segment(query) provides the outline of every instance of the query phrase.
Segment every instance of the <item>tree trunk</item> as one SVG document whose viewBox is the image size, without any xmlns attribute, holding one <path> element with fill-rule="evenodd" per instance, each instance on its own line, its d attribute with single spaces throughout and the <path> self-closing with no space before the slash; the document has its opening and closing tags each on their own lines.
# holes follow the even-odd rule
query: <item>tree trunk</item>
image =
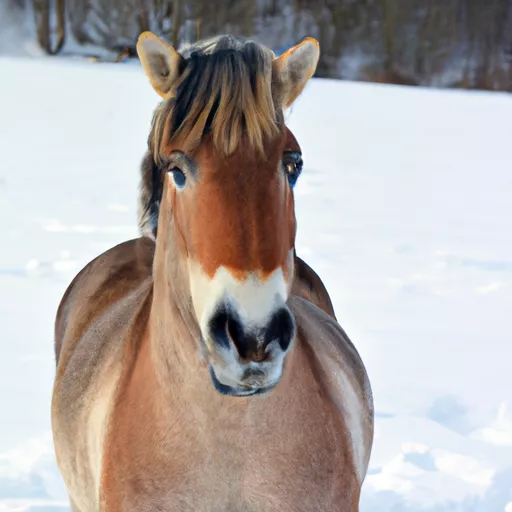
<svg viewBox="0 0 512 512">
<path fill-rule="evenodd" d="M 182 3 L 181 0 L 174 0 L 173 10 L 172 31 L 172 44 L 174 48 L 178 48 L 179 44 L 179 33 L 181 26 Z"/>
<path fill-rule="evenodd" d="M 45 52 L 50 55 L 56 55 L 61 51 L 65 41 L 65 0 L 55 0 L 55 10 L 57 34 L 57 40 L 55 46 L 52 45 L 51 22 L 51 10 L 52 5 L 50 0 L 34 0 L 33 4 L 36 26 L 38 43 Z"/>
<path fill-rule="evenodd" d="M 65 21 L 65 0 L 56 0 L 56 11 L 57 33 L 57 40 L 54 48 L 50 47 L 49 53 L 52 55 L 57 55 L 62 49 L 64 45 L 65 41 L 66 32 Z"/>
<path fill-rule="evenodd" d="M 386 74 L 391 78 L 395 72 L 395 55 L 396 21 L 397 11 L 395 3 L 396 0 L 383 0 L 382 7 L 383 5 L 383 15 L 381 23 L 382 23 L 384 45 L 385 51 L 385 68 Z"/>
<path fill-rule="evenodd" d="M 49 0 L 34 0 L 33 4 L 38 42 L 41 47 L 45 52 L 50 53 L 50 7 Z"/>
</svg>

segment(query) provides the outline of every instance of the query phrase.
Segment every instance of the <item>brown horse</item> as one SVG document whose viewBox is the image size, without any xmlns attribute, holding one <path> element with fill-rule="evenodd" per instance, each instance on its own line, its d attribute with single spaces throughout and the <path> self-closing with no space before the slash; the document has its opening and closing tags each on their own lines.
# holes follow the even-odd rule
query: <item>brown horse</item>
<svg viewBox="0 0 512 512">
<path fill-rule="evenodd" d="M 57 367 L 52 406 L 52 421 L 57 461 L 69 493 L 73 511 L 316 512 L 357 511 L 373 438 L 373 408 L 369 382 L 361 359 L 336 320 L 328 294 L 317 274 L 295 255 L 295 222 L 293 186 L 302 169 L 301 148 L 283 122 L 283 111 L 293 103 L 315 71 L 319 54 L 318 42 L 308 38 L 279 57 L 258 43 L 223 36 L 177 51 L 152 34 L 144 33 L 138 41 L 138 52 L 149 81 L 163 99 L 155 114 L 142 171 L 140 210 L 141 238 L 120 244 L 90 262 L 73 280 L 61 301 L 55 322 Z"/>
</svg>

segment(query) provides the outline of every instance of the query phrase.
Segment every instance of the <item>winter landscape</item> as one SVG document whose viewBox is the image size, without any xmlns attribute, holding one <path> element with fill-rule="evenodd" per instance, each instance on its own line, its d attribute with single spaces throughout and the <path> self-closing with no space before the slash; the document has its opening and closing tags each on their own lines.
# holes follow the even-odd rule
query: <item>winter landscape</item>
<svg viewBox="0 0 512 512">
<path fill-rule="evenodd" d="M 500 93 L 456 92 L 313 79 L 288 116 L 288 123 L 302 146 L 306 168 L 296 188 L 299 254 L 321 275 L 331 295 L 339 321 L 361 353 L 372 381 L 376 411 L 376 433 L 370 470 L 364 485 L 361 512 L 512 512 L 512 388 L 509 384 L 512 348 L 509 323 L 512 300 L 512 153 L 512 96 Z M 71 279 L 90 259 L 117 243 L 137 236 L 136 209 L 140 161 L 145 148 L 152 112 L 158 100 L 137 64 L 92 64 L 82 59 L 1 57 L 0 64 L 0 318 L 2 333 L 0 340 L 0 511 L 68 511 L 67 496 L 54 460 L 50 426 L 50 399 L 54 373 L 53 323 L 58 302 Z"/>
</svg>

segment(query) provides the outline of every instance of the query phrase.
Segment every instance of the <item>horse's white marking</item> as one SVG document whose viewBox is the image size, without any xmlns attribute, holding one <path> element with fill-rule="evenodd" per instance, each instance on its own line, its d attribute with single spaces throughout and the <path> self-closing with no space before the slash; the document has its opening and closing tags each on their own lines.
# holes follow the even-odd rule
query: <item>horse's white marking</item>
<svg viewBox="0 0 512 512">
<path fill-rule="evenodd" d="M 258 363 L 245 363 L 241 361 L 236 351 L 220 346 L 209 338 L 208 325 L 217 308 L 226 301 L 235 309 L 245 329 L 265 327 L 269 321 L 273 312 L 285 305 L 290 291 L 292 276 L 285 276 L 282 269 L 278 268 L 265 279 L 260 278 L 256 272 L 248 273 L 244 280 L 238 279 L 226 267 L 219 267 L 213 278 L 209 278 L 197 262 L 188 261 L 190 286 L 193 304 L 205 343 L 210 354 L 210 362 L 213 366 L 217 378 L 225 385 L 236 388 L 240 386 L 245 371 L 253 365 L 263 372 L 260 376 L 245 380 L 246 385 L 251 381 L 256 388 L 259 381 L 262 387 L 273 386 L 281 376 L 285 354 L 281 349 L 277 341 L 271 343 L 267 349 L 273 353 L 271 360 Z M 293 251 L 290 250 L 288 268 L 293 269 Z"/>
<path fill-rule="evenodd" d="M 291 280 L 290 276 L 285 277 L 281 268 L 276 269 L 265 279 L 260 278 L 256 272 L 248 273 L 245 279 L 241 280 L 237 278 L 225 267 L 219 267 L 211 280 L 196 261 L 189 260 L 190 288 L 194 307 L 201 329 L 205 332 L 209 320 L 217 307 L 225 300 L 229 301 L 235 308 L 242 322 L 247 326 L 263 327 L 274 311 L 278 308 L 285 305 L 290 290 Z M 293 268 L 293 251 L 289 253 L 289 268 Z"/>
<path fill-rule="evenodd" d="M 331 379 L 339 390 L 335 397 L 338 402 L 338 406 L 342 407 L 344 419 L 347 425 L 349 434 L 351 438 L 352 452 L 356 473 L 361 484 L 364 480 L 367 469 L 369 455 L 367 445 L 364 412 L 367 408 L 367 404 L 363 403 L 362 396 L 358 392 L 346 372 L 351 370 L 349 369 L 337 368 L 333 370 L 332 362 L 336 368 L 337 366 L 334 361 L 329 361 L 327 364 L 330 370 Z"/>
<path fill-rule="evenodd" d="M 90 415 L 88 419 L 87 442 L 90 468 L 93 476 L 95 494 L 99 503 L 102 463 L 104 448 L 104 441 L 107 424 L 108 414 L 110 410 L 111 403 L 115 388 L 115 379 L 110 378 L 106 382 L 101 394 L 95 399 L 90 411 Z"/>
<path fill-rule="evenodd" d="M 243 379 L 243 385 L 258 388 L 267 388 L 276 384 L 281 377 L 283 369 L 283 364 L 285 353 L 279 350 L 271 362 L 251 363 L 251 362 L 244 364 L 239 361 L 234 351 L 229 351 L 223 348 L 216 348 L 217 351 L 222 354 L 224 361 L 219 362 L 218 358 L 211 361 L 217 378 L 224 385 L 229 386 L 235 389 L 240 388 L 242 381 L 244 370 L 251 367 L 256 367 L 263 372 L 261 375 L 248 379 Z M 250 394 L 250 390 L 246 393 Z"/>
</svg>

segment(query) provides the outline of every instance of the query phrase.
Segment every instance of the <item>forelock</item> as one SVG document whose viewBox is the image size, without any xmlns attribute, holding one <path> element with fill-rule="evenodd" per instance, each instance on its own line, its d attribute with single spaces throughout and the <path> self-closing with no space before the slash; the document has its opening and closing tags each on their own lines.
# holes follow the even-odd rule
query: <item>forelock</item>
<svg viewBox="0 0 512 512">
<path fill-rule="evenodd" d="M 274 52 L 255 42 L 231 36 L 219 36 L 187 47 L 181 51 L 184 58 L 174 97 L 163 102 L 156 112 L 152 132 L 155 157 L 164 147 L 177 142 L 186 148 L 199 144 L 203 136 L 210 133 L 216 149 L 225 154 L 232 154 L 242 139 L 256 150 L 263 151 L 265 141 L 279 134 L 282 121 L 282 113 L 275 103 L 272 91 Z"/>
</svg>

